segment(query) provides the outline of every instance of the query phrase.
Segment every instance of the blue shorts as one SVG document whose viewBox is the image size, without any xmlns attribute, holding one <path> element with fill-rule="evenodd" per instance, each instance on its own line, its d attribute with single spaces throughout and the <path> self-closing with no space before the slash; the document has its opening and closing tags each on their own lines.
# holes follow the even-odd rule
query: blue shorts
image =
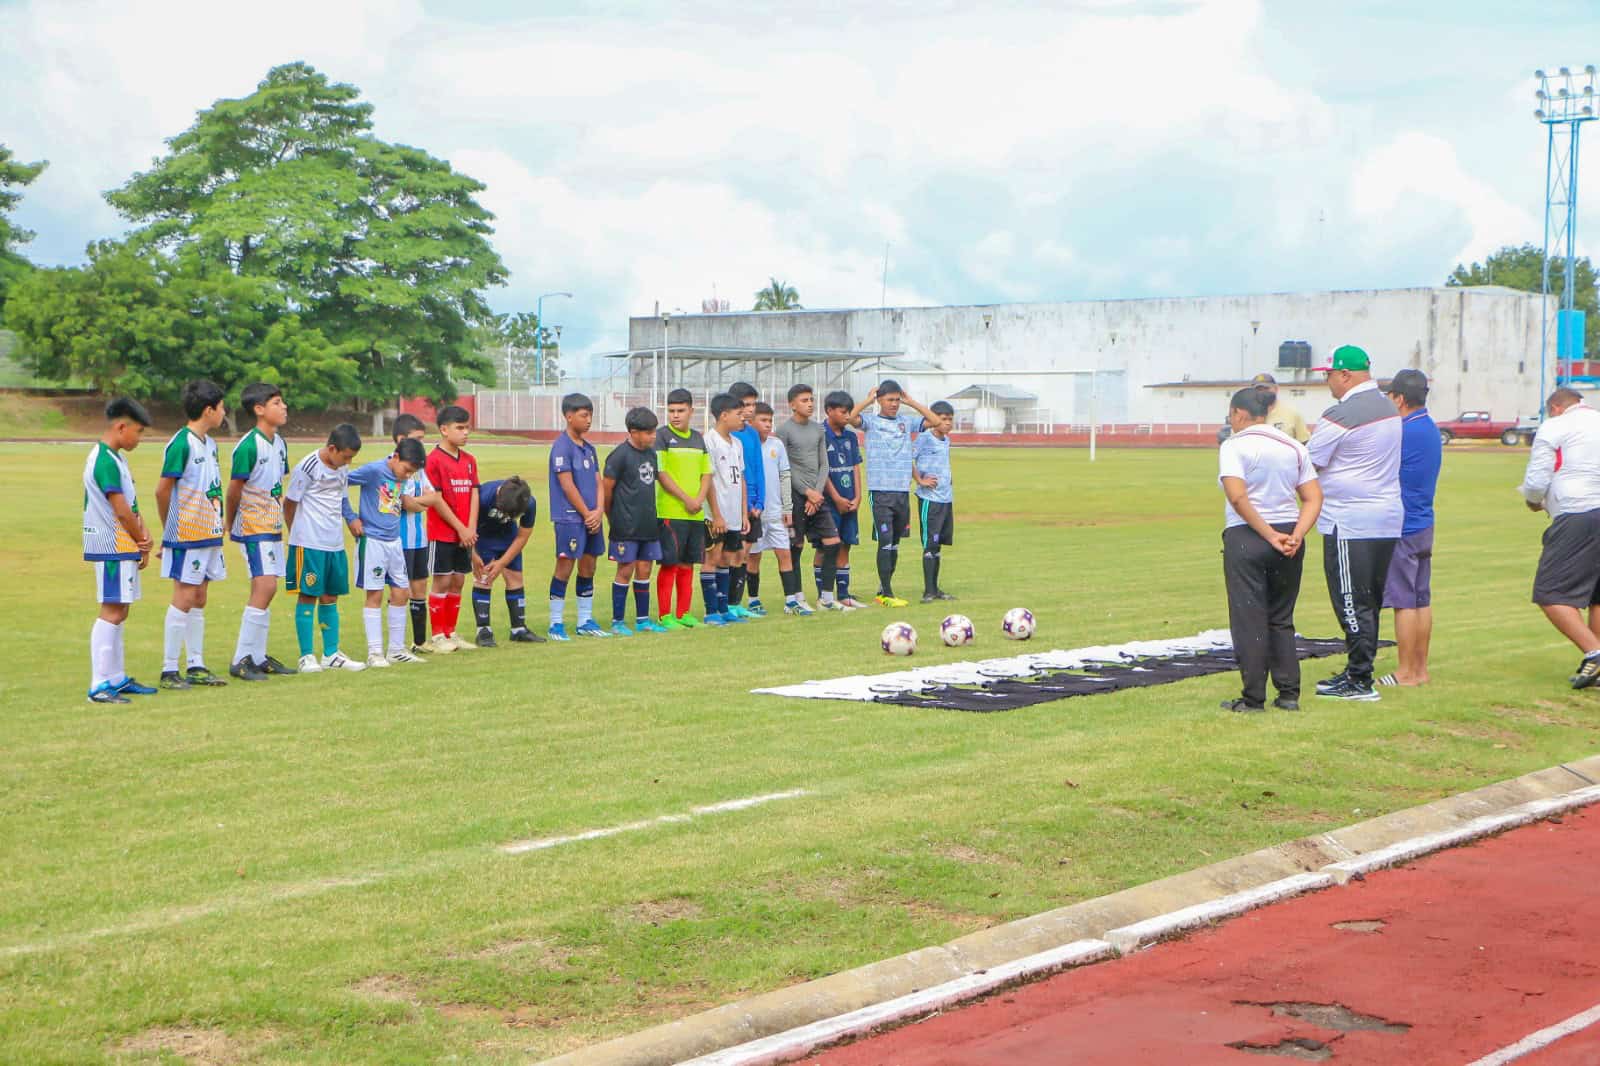
<svg viewBox="0 0 1600 1066">
<path fill-rule="evenodd" d="M 664 559 L 659 539 L 640 540 L 618 539 L 613 538 L 610 542 L 608 557 L 611 561 L 624 565 L 639 562 L 656 562 Z"/>
<path fill-rule="evenodd" d="M 600 531 L 589 531 L 582 522 L 562 522 L 554 523 L 556 558 L 576 559 L 582 556 L 600 556 L 606 553 L 605 538 Z"/>
<path fill-rule="evenodd" d="M 511 548 L 511 542 L 499 542 L 479 540 L 473 549 L 486 565 L 505 554 Z M 523 568 L 523 552 L 519 552 L 505 564 L 504 569 L 508 571 L 521 572 Z"/>
<path fill-rule="evenodd" d="M 859 545 L 859 510 L 845 514 L 839 512 L 830 506 L 827 509 L 832 517 L 840 538 L 841 545 Z"/>
</svg>

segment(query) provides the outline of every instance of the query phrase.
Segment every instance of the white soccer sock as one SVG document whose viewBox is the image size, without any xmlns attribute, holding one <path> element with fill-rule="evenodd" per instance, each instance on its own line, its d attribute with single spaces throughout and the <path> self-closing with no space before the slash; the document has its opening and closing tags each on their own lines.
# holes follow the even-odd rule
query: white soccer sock
<svg viewBox="0 0 1600 1066">
<path fill-rule="evenodd" d="M 564 618 L 564 598 L 551 598 L 549 602 L 549 613 L 550 625 L 554 626 L 563 624 Z"/>
<path fill-rule="evenodd" d="M 246 607 L 246 619 L 251 619 L 252 635 L 251 648 L 256 663 L 264 663 L 267 657 L 271 615 L 269 609 Z"/>
<path fill-rule="evenodd" d="M 592 592 L 588 595 L 577 595 L 577 626 L 581 627 L 592 620 L 593 612 L 593 596 Z"/>
<path fill-rule="evenodd" d="M 113 632 L 113 671 L 111 676 L 114 681 L 120 681 L 128 677 L 125 665 L 125 633 L 123 624 L 119 623 L 112 626 Z"/>
<path fill-rule="evenodd" d="M 409 608 L 405 606 L 390 604 L 388 610 L 389 647 L 391 652 L 402 652 L 406 650 L 406 631 L 409 618 Z"/>
<path fill-rule="evenodd" d="M 179 668 L 180 655 L 187 631 L 188 623 L 188 613 L 179 609 L 175 606 L 169 605 L 165 619 L 164 634 L 163 672 L 176 672 Z"/>
<path fill-rule="evenodd" d="M 383 608 L 364 607 L 362 613 L 369 654 L 381 654 L 383 647 Z"/>
<path fill-rule="evenodd" d="M 187 615 L 186 638 L 188 667 L 193 668 L 204 666 L 204 654 L 203 650 L 205 625 L 203 609 L 198 607 L 190 610 Z"/>
<path fill-rule="evenodd" d="M 116 666 L 116 645 L 119 634 L 118 627 L 103 619 L 97 618 L 92 626 L 90 640 L 91 668 L 91 691 L 104 683 L 118 681 Z"/>
</svg>

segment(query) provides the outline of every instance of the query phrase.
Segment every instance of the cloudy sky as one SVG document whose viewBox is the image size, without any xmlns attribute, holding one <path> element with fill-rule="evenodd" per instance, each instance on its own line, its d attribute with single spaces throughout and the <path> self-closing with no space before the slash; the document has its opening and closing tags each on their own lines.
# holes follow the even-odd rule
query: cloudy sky
<svg viewBox="0 0 1600 1066">
<path fill-rule="evenodd" d="M 546 317 L 582 350 L 622 346 L 628 313 L 699 305 L 714 292 L 745 308 L 770 274 L 796 285 L 807 307 L 878 305 L 888 245 L 888 303 L 975 303 L 1439 284 L 1456 262 L 1541 236 L 1544 129 L 1532 118 L 1535 67 L 1600 63 L 1600 4 L 1343 0 L 1079 0 L 1075 2 L 824 0 L 804 6 L 686 0 L 656 4 L 383 0 L 143 0 L 0 0 L 0 138 L 22 158 L 51 160 L 20 211 L 36 262 L 79 263 L 86 243 L 124 226 L 102 199 L 215 99 L 247 94 L 273 64 L 299 59 L 364 90 L 382 137 L 418 145 L 484 182 L 512 283 L 492 296 L 499 310 L 531 309 L 538 293 L 571 289 L 574 300 L 546 300 Z M 1580 203 L 1600 205 L 1600 159 L 1594 148 Z"/>
</svg>

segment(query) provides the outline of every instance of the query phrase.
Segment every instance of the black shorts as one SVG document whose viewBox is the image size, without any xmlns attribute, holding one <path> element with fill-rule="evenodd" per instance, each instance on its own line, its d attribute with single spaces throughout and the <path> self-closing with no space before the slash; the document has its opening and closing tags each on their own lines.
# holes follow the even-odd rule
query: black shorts
<svg viewBox="0 0 1600 1066">
<path fill-rule="evenodd" d="M 406 567 L 406 573 L 408 581 L 427 580 L 431 569 L 430 558 L 430 548 L 409 548 L 403 550 Z"/>
<path fill-rule="evenodd" d="M 814 514 L 806 514 L 807 500 L 804 494 L 796 491 L 793 495 L 793 524 L 791 532 L 791 546 L 797 548 L 805 541 L 809 540 L 815 547 L 825 540 L 839 537 L 839 532 L 830 509 L 824 504 L 819 506 Z"/>
<path fill-rule="evenodd" d="M 431 570 L 434 575 L 467 574 L 472 573 L 472 550 L 456 542 L 435 541 L 430 543 L 431 561 Z"/>
<path fill-rule="evenodd" d="M 741 535 L 743 544 L 754 544 L 762 537 L 762 521 L 760 515 L 750 515 L 749 520 L 749 530 Z"/>
<path fill-rule="evenodd" d="M 1532 600 L 1537 605 L 1563 605 L 1586 608 L 1600 603 L 1600 509 L 1563 515 L 1554 519 L 1543 535 L 1543 546 L 1534 581 Z"/>
<path fill-rule="evenodd" d="M 706 527 L 704 521 L 697 519 L 663 519 L 661 523 L 660 543 L 662 565 L 702 566 L 706 548 Z"/>
<path fill-rule="evenodd" d="M 745 546 L 744 534 L 738 529 L 728 529 L 719 537 L 712 534 L 710 524 L 706 523 L 704 527 L 709 548 L 719 548 L 726 552 L 738 552 L 743 550 Z"/>
<path fill-rule="evenodd" d="M 874 540 L 886 547 L 897 545 L 903 539 L 910 536 L 910 492 L 877 492 L 870 493 Z"/>
<path fill-rule="evenodd" d="M 919 528 L 922 547 L 925 552 L 937 553 L 943 547 L 953 545 L 953 504 L 930 501 L 918 498 L 919 516 Z"/>
</svg>

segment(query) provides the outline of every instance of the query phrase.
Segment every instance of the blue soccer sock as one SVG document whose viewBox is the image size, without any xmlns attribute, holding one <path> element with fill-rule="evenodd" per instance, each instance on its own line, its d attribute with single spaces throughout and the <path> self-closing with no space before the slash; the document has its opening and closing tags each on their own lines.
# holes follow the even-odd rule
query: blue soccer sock
<svg viewBox="0 0 1600 1066">
<path fill-rule="evenodd" d="M 483 629 L 490 628 L 491 619 L 490 612 L 492 597 L 490 589 L 476 587 L 472 589 L 471 598 L 475 621 L 478 628 Z"/>
<path fill-rule="evenodd" d="M 850 567 L 846 565 L 838 568 L 836 572 L 836 579 L 837 597 L 842 600 L 850 598 Z"/>
<path fill-rule="evenodd" d="M 297 601 L 294 613 L 296 632 L 300 655 L 314 654 L 315 648 L 314 642 L 316 625 L 316 605 L 314 601 Z"/>
<path fill-rule="evenodd" d="M 337 604 L 318 604 L 317 609 L 317 620 L 322 633 L 323 656 L 331 656 L 340 650 L 340 618 Z"/>
<path fill-rule="evenodd" d="M 612 618 L 614 624 L 623 623 L 626 618 L 629 583 L 625 581 L 614 581 L 611 587 L 612 605 Z"/>
<path fill-rule="evenodd" d="M 549 589 L 549 612 L 550 624 L 553 626 L 562 624 L 564 613 L 564 603 L 568 585 L 568 581 L 552 577 Z"/>
<path fill-rule="evenodd" d="M 651 580 L 647 579 L 641 580 L 635 579 L 632 584 L 635 603 L 636 619 L 641 621 L 651 618 L 650 605 Z"/>
<path fill-rule="evenodd" d="M 718 614 L 717 601 L 718 597 L 716 571 L 711 567 L 702 567 L 700 574 L 700 581 L 705 611 L 709 615 Z"/>
<path fill-rule="evenodd" d="M 594 589 L 594 580 L 592 576 L 586 577 L 579 575 L 576 580 L 575 587 L 577 602 L 577 626 L 582 626 L 592 620 Z"/>
<path fill-rule="evenodd" d="M 730 601 L 731 576 L 729 568 L 717 567 L 715 574 L 715 585 L 717 596 L 717 611 L 723 615 L 729 613 Z"/>
</svg>

